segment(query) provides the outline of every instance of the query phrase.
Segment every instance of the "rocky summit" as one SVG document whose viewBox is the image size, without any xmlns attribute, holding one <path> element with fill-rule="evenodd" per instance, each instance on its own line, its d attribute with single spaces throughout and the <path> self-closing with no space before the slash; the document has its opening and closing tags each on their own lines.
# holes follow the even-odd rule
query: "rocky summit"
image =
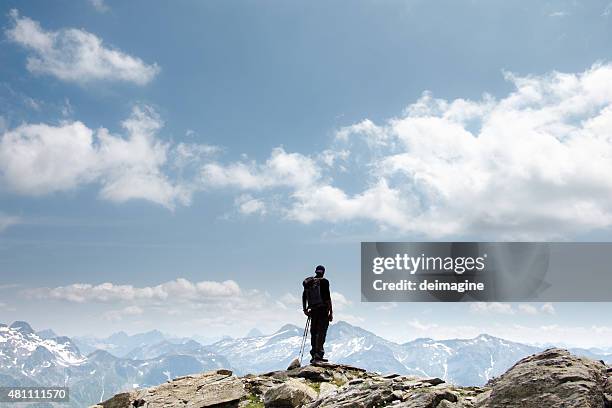
<svg viewBox="0 0 612 408">
<path fill-rule="evenodd" d="M 401 408 L 511 408 L 515 407 L 528 408 L 612 408 L 612 368 L 607 366 L 603 362 L 575 356 L 563 349 L 549 349 L 520 360 L 505 373 L 481 387 L 462 387 L 447 383 L 440 378 L 393 374 L 382 375 L 347 365 L 326 363 L 321 365 L 300 367 L 257 375 L 235 376 L 228 370 L 217 370 L 195 375 L 181 377 L 155 387 L 118 394 L 112 398 L 95 406 L 95 408 L 172 407 L 184 407 L 291 408 L 297 407 L 316 408 L 368 408 L 390 406 Z"/>
</svg>

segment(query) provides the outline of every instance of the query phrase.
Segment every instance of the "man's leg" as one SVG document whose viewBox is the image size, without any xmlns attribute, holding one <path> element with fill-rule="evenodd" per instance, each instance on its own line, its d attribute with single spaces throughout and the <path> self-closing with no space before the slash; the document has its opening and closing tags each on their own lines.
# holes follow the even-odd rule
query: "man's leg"
<svg viewBox="0 0 612 408">
<path fill-rule="evenodd" d="M 317 339 L 318 343 L 317 349 L 318 357 L 322 359 L 324 356 L 325 351 L 324 350 L 324 344 L 326 340 L 326 335 L 329 325 L 327 310 L 325 310 L 320 319 L 319 330 Z"/>
<path fill-rule="evenodd" d="M 311 343 L 311 348 L 310 352 L 311 356 L 311 360 L 315 358 L 317 354 L 318 335 L 319 331 L 317 326 L 320 320 L 314 311 L 311 311 L 310 317 L 311 317 L 310 327 Z"/>
</svg>

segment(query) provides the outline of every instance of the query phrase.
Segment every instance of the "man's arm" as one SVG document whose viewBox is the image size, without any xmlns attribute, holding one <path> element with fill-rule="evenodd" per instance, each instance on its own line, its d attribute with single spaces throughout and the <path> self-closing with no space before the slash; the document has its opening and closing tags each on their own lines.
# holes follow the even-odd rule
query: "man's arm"
<svg viewBox="0 0 612 408">
<path fill-rule="evenodd" d="M 306 292 L 304 289 L 302 296 L 303 311 L 306 316 L 310 315 L 307 309 L 307 299 Z"/>
</svg>

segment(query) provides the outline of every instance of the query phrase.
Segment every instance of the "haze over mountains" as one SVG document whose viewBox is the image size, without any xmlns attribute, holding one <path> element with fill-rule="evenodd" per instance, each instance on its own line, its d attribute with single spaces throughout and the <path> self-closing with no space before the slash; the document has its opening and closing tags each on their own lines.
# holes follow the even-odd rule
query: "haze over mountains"
<svg viewBox="0 0 612 408">
<path fill-rule="evenodd" d="M 226 338 L 209 345 L 204 345 L 192 339 L 171 337 L 155 331 L 133 335 L 118 333 L 103 339 L 87 337 L 72 339 L 58 335 L 51 330 L 36 332 L 25 322 L 15 322 L 9 326 L 0 325 L 0 385 L 66 385 L 71 387 L 71 399 L 75 407 L 103 400 L 120 391 L 135 388 L 156 385 L 178 376 L 220 368 L 229 368 L 238 374 L 255 373 L 284 369 L 298 353 L 302 338 L 303 328 L 287 324 L 273 334 L 265 335 L 252 330 L 252 336 L 236 339 Z M 370 371 L 438 377 L 459 385 L 481 385 L 491 378 L 501 374 L 519 359 L 542 350 L 543 348 L 509 341 L 484 334 L 472 339 L 439 340 L 419 339 L 401 344 L 391 342 L 359 327 L 343 322 L 330 325 L 326 346 L 327 356 L 332 361 L 358 366 Z M 612 363 L 612 355 L 602 350 L 589 350 L 573 349 L 573 353 Z M 303 362 L 308 360 L 307 351 Z"/>
</svg>

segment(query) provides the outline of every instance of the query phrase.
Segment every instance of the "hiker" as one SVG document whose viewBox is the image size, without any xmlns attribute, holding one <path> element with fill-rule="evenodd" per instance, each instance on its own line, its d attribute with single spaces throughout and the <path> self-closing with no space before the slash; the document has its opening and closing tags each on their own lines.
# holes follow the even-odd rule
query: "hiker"
<svg viewBox="0 0 612 408">
<path fill-rule="evenodd" d="M 324 345 L 327 331 L 329 324 L 333 319 L 332 305 L 329 286 L 329 281 L 323 277 L 325 270 L 324 266 L 320 265 L 315 268 L 315 276 L 306 278 L 303 282 L 304 291 L 302 296 L 303 310 L 305 315 L 311 318 L 310 332 L 311 336 L 311 349 L 310 353 L 312 357 L 310 363 L 325 362 L 329 361 L 324 358 Z"/>
</svg>

